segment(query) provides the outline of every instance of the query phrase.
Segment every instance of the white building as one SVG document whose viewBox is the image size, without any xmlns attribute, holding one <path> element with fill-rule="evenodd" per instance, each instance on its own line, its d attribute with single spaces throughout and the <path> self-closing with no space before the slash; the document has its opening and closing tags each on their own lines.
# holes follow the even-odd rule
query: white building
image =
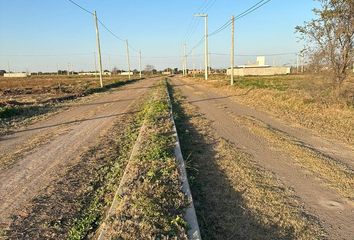
<svg viewBox="0 0 354 240">
<path fill-rule="evenodd" d="M 78 75 L 81 76 L 98 76 L 99 74 L 99 72 L 79 72 Z M 111 76 L 111 72 L 103 72 L 102 75 L 105 76 Z"/>
<path fill-rule="evenodd" d="M 123 72 L 119 75 L 129 76 L 130 74 L 131 76 L 135 74 L 132 72 Z"/>
<path fill-rule="evenodd" d="M 257 57 L 257 61 L 256 64 L 244 65 L 236 66 L 234 69 L 234 75 L 237 76 L 264 76 L 279 75 L 283 75 L 290 74 L 291 72 L 291 68 L 289 67 L 274 66 L 266 65 L 265 62 L 265 57 L 263 56 L 259 56 L 261 57 Z M 227 69 L 227 75 L 231 75 L 231 69 Z"/>
<path fill-rule="evenodd" d="M 9 78 L 23 78 L 28 77 L 32 74 L 28 73 L 18 73 L 14 72 L 16 73 L 4 73 L 4 77 Z"/>
</svg>

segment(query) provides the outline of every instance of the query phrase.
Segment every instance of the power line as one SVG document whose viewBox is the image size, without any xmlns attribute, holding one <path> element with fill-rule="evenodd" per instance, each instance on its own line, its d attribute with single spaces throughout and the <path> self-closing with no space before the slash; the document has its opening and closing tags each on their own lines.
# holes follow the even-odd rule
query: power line
<svg viewBox="0 0 354 240">
<path fill-rule="evenodd" d="M 264 0 L 257 3 L 257 4 L 252 7 L 250 7 L 254 9 L 250 9 L 239 15 L 235 17 L 235 20 L 237 20 L 243 17 L 244 17 L 249 14 L 255 11 L 260 8 L 272 0 L 266 0 L 264 3 Z M 260 6 L 257 6 L 258 5 Z"/>
<path fill-rule="evenodd" d="M 266 4 L 272 0 L 261 0 L 244 11 L 236 16 L 235 19 L 236 20 L 240 20 L 238 19 L 242 18 L 255 11 Z M 231 25 L 232 21 L 231 19 L 229 20 L 216 30 L 209 34 L 208 35 L 209 37 L 217 34 L 225 29 Z M 204 36 L 192 49 L 187 56 L 189 56 L 193 50 L 201 45 L 204 39 Z"/>
<path fill-rule="evenodd" d="M 0 56 L 5 57 L 57 57 L 64 56 L 62 57 L 69 56 L 78 56 L 91 55 L 95 52 L 90 52 L 92 53 L 82 53 L 64 54 L 8 54 L 0 55 Z"/>
<path fill-rule="evenodd" d="M 107 27 L 101 19 L 97 18 L 98 21 L 102 27 L 114 37 L 119 40 L 123 42 L 125 42 L 125 39 L 124 39 L 120 37 L 111 30 L 111 29 Z M 84 11 L 92 15 L 94 15 L 94 13 L 90 11 L 78 4 L 72 0 L 67 0 Z M 132 49 L 137 52 L 138 52 L 137 50 L 131 47 L 130 48 Z"/>
<path fill-rule="evenodd" d="M 192 18 L 189 25 L 188 26 L 187 31 L 185 35 L 185 42 L 188 42 L 194 34 L 198 27 L 200 23 L 201 22 L 199 18 L 192 17 Z M 197 10 L 196 12 L 206 12 L 212 7 L 213 7 L 216 2 L 216 0 L 212 0 L 210 1 L 206 0 Z"/>
<path fill-rule="evenodd" d="M 272 0 L 261 0 L 243 12 L 239 14 L 235 17 L 235 21 L 240 19 L 246 16 L 255 11 L 266 4 Z M 230 26 L 232 22 L 233 21 L 229 20 L 228 21 L 216 30 L 209 34 L 209 36 L 212 36 L 217 34 L 225 29 L 229 26 Z"/>
<path fill-rule="evenodd" d="M 98 18 L 97 18 L 99 23 L 100 23 L 102 27 L 106 30 L 114 37 L 119 40 L 123 42 L 125 42 L 125 40 L 118 36 L 111 30 Z"/>
<path fill-rule="evenodd" d="M 212 0 L 214 1 L 210 1 L 205 7 L 206 8 L 200 11 L 205 12 L 206 12 L 211 8 L 213 7 L 216 2 L 216 0 Z"/>
<path fill-rule="evenodd" d="M 84 11 L 92 15 L 94 15 L 94 13 L 86 9 L 77 3 L 72 0 L 68 0 L 69 2 L 75 5 Z"/>
<path fill-rule="evenodd" d="M 246 57 L 263 56 L 282 56 L 295 55 L 298 53 L 294 52 L 286 52 L 288 53 L 283 53 L 267 54 L 254 54 L 252 55 L 240 54 L 234 56 L 242 57 Z M 228 56 L 231 54 L 227 53 L 209 53 L 212 55 L 224 56 Z"/>
</svg>

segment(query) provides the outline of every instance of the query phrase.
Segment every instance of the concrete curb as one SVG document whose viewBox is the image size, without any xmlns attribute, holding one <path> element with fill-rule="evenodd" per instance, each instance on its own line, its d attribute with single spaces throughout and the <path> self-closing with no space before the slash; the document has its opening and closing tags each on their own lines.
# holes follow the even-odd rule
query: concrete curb
<svg viewBox="0 0 354 240">
<path fill-rule="evenodd" d="M 192 196 L 187 176 L 185 163 L 183 157 L 181 150 L 180 144 L 175 123 L 173 116 L 173 110 L 171 102 L 170 94 L 169 93 L 168 88 L 166 88 L 168 102 L 170 109 L 170 114 L 171 120 L 173 124 L 173 134 L 176 139 L 176 141 L 174 150 L 175 156 L 179 164 L 179 167 L 182 184 L 182 189 L 184 193 L 187 197 L 190 204 L 186 210 L 184 218 L 187 222 L 189 226 L 188 235 L 188 239 L 193 240 L 201 240 L 200 230 L 199 227 L 196 215 Z"/>
</svg>

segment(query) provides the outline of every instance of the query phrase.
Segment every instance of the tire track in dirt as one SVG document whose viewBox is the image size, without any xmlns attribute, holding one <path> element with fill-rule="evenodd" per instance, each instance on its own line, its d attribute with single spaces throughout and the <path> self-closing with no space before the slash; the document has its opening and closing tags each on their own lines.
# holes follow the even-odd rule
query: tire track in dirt
<svg viewBox="0 0 354 240">
<path fill-rule="evenodd" d="M 174 78 L 173 82 L 176 87 L 180 89 L 187 98 L 186 100 L 199 108 L 201 113 L 205 114 L 206 118 L 214 122 L 213 127 L 217 131 L 218 135 L 230 141 L 244 151 L 252 155 L 257 163 L 276 174 L 284 184 L 294 189 L 295 193 L 305 205 L 305 209 L 319 218 L 323 226 L 328 233 L 331 239 L 350 239 L 354 234 L 352 227 L 354 224 L 354 205 L 352 201 L 342 197 L 335 191 L 322 185 L 319 178 L 297 164 L 290 152 L 284 152 L 280 148 L 269 143 L 267 139 L 254 133 L 241 123 L 236 123 L 230 114 L 237 116 L 250 116 L 265 122 L 274 128 L 286 132 L 289 136 L 293 136 L 320 152 L 330 156 L 340 162 L 341 161 L 351 168 L 353 165 L 351 148 L 341 144 L 332 143 L 334 152 L 328 144 L 330 140 L 322 139 L 317 136 L 308 138 L 308 136 L 312 136 L 312 132 L 308 130 L 300 128 L 295 128 L 271 117 L 266 114 L 230 101 L 231 96 L 224 96 L 217 94 L 211 89 L 205 89 L 205 87 L 200 87 L 184 80 Z"/>
<path fill-rule="evenodd" d="M 106 133 L 106 132 L 112 125 L 114 119 L 125 114 L 129 113 L 129 105 L 155 83 L 156 79 L 146 79 L 103 94 L 98 94 L 87 104 L 74 106 L 67 111 L 55 115 L 18 131 L 14 134 L 2 137 L 0 151 L 1 155 L 6 154 L 10 154 L 20 146 L 26 143 L 26 141 L 44 133 L 49 134 L 54 133 L 63 126 L 68 127 L 67 131 L 60 135 L 55 136 L 51 141 L 43 145 L 39 145 L 26 154 L 8 169 L 5 169 L 0 172 L 0 224 L 4 227 L 8 226 L 11 221 L 11 216 L 18 214 L 23 206 L 34 197 L 42 189 L 49 185 L 55 179 L 63 177 L 63 169 L 69 165 L 72 165 L 79 155 L 84 151 L 95 144 L 98 138 Z"/>
</svg>

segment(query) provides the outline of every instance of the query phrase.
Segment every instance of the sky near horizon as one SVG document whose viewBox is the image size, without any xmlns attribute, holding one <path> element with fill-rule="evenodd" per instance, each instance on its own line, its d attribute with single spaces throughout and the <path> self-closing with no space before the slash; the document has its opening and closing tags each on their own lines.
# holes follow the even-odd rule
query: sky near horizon
<svg viewBox="0 0 354 240">
<path fill-rule="evenodd" d="M 93 17 L 71 3 L 67 0 L 0 0 L 0 69 L 15 71 L 55 71 L 68 68 L 78 71 L 94 70 L 95 66 L 96 39 Z M 181 67 L 182 44 L 186 42 L 188 53 L 203 36 L 204 32 L 204 23 L 202 19 L 193 17 L 193 13 L 207 12 L 209 16 L 209 34 L 229 20 L 231 16 L 239 14 L 260 0 L 178 0 L 173 1 L 153 0 L 148 1 L 144 0 L 121 1 L 105 0 L 74 0 L 79 4 L 90 11 L 96 10 L 100 20 L 120 38 L 129 40 L 132 69 L 138 68 L 138 49 L 142 51 L 142 65 L 153 64 L 158 69 L 163 69 L 169 67 Z M 313 17 L 312 9 L 318 5 L 312 0 L 272 0 L 254 12 L 235 22 L 236 64 L 243 64 L 251 61 L 255 61 L 256 55 L 265 55 L 285 53 L 289 55 L 267 56 L 267 64 L 286 65 L 295 65 L 296 57 L 295 53 L 302 49 L 302 44 L 298 40 L 294 28 Z M 118 40 L 100 26 L 100 30 L 103 65 L 104 69 L 127 69 L 125 42 Z M 225 68 L 229 66 L 231 33 L 229 27 L 218 34 L 209 38 L 210 64 L 212 68 Z M 203 44 L 194 50 L 194 57 L 188 57 L 188 67 L 202 68 L 204 52 Z"/>
</svg>

